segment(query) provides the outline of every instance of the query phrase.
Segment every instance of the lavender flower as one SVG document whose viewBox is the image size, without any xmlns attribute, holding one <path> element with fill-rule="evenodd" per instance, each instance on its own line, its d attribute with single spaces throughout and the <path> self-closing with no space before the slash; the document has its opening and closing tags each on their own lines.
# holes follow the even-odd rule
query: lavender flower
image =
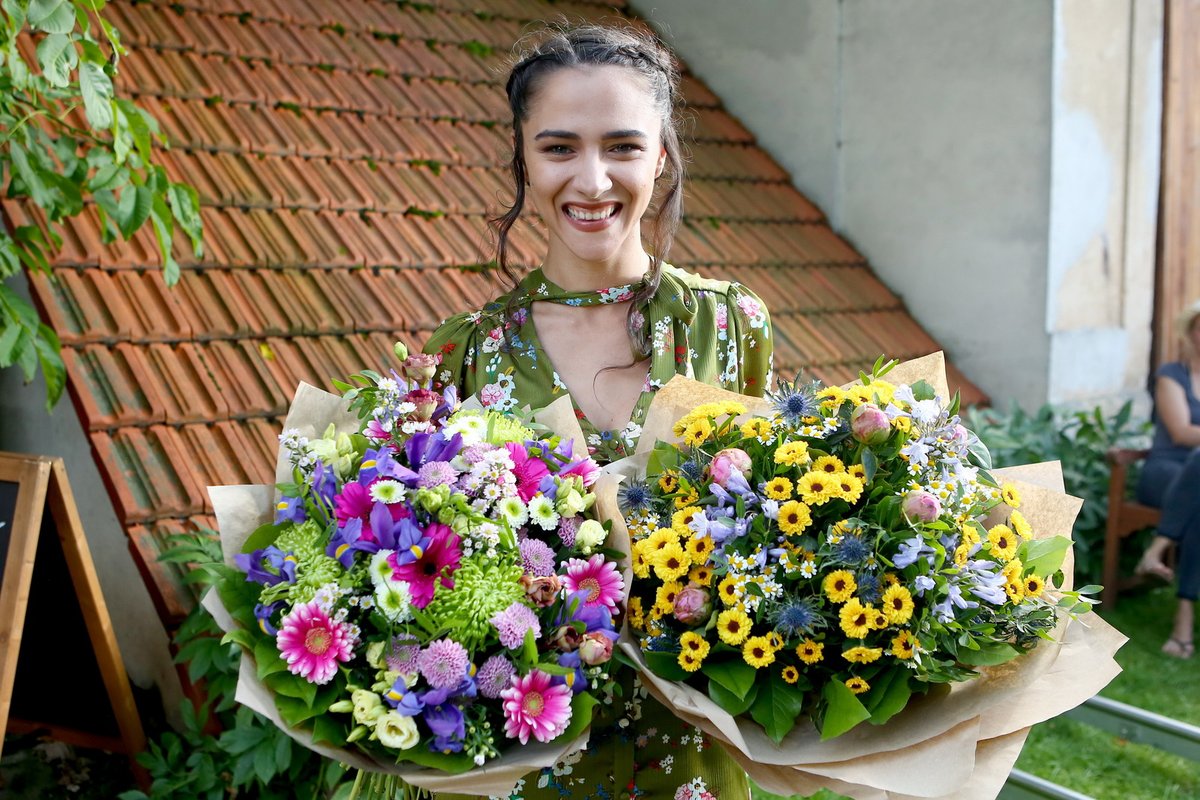
<svg viewBox="0 0 1200 800">
<path fill-rule="evenodd" d="M 469 655 L 462 645 L 450 639 L 441 639 L 430 643 L 418 656 L 417 666 L 422 676 L 434 689 L 444 689 L 456 687 L 466 675 L 469 665 Z"/>
<path fill-rule="evenodd" d="M 537 616 L 530 608 L 519 602 L 514 602 L 505 609 L 492 617 L 490 621 L 497 630 L 501 644 L 508 649 L 516 649 L 522 645 L 528 631 L 532 629 L 535 639 L 541 636 L 542 631 Z"/>
<path fill-rule="evenodd" d="M 508 688 L 510 680 L 515 673 L 515 669 L 512 663 L 502 655 L 494 655 L 485 661 L 478 671 L 476 678 L 479 693 L 490 699 L 498 699 L 502 691 Z"/>
</svg>

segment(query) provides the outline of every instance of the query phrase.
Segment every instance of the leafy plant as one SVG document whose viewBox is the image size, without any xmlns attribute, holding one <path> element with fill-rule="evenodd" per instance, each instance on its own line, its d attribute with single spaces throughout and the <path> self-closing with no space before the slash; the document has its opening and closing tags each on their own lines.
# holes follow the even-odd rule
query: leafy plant
<svg viewBox="0 0 1200 800">
<path fill-rule="evenodd" d="M 1061 460 L 1066 491 L 1085 501 L 1074 527 L 1076 582 L 1096 583 L 1101 575 L 1109 477 L 1110 471 L 1104 455 L 1110 448 L 1134 446 L 1147 435 L 1149 422 L 1133 420 L 1131 402 L 1127 402 L 1114 414 L 1108 415 L 1101 409 L 1070 411 L 1045 405 L 1032 415 L 1014 405 L 1007 413 L 993 409 L 972 409 L 968 423 L 990 450 L 994 466 L 999 467 L 1050 460 Z"/>
<path fill-rule="evenodd" d="M 178 663 L 187 664 L 188 679 L 205 693 L 208 703 L 199 709 L 186 702 L 183 707 L 183 730 L 165 732 L 152 741 L 138 761 L 149 770 L 153 781 L 149 794 L 135 790 L 122 793 L 119 800 L 165 800 L 169 798 L 190 797 L 214 800 L 230 797 L 264 800 L 333 797 L 345 773 L 344 768 L 301 746 L 264 717 L 234 702 L 240 655 L 239 646 L 222 641 L 221 631 L 208 613 L 196 605 L 175 634 Z M 191 566 L 187 579 L 203 592 L 222 575 L 221 553 L 211 532 L 175 536 L 162 560 Z"/>
<path fill-rule="evenodd" d="M 167 285 L 177 282 L 180 268 L 173 255 L 175 225 L 184 230 L 197 257 L 202 254 L 202 230 L 197 192 L 190 186 L 169 180 L 162 166 L 154 162 L 154 148 L 167 146 L 154 117 L 127 99 L 116 97 L 113 81 L 123 49 L 118 31 L 100 15 L 107 0 L 0 0 L 0 185 L 7 181 L 7 198 L 26 198 L 41 210 L 47 229 L 34 224 L 15 226 L 8 219 L 0 232 L 0 368 L 19 366 L 28 382 L 40 367 L 46 380 L 48 409 L 60 398 L 66 378 L 56 333 L 40 321 L 35 310 L 8 283 L 22 268 L 50 274 L 52 251 L 61 246 L 60 221 L 91 210 L 98 216 L 104 242 L 130 238 L 149 221 L 156 238 Z"/>
</svg>

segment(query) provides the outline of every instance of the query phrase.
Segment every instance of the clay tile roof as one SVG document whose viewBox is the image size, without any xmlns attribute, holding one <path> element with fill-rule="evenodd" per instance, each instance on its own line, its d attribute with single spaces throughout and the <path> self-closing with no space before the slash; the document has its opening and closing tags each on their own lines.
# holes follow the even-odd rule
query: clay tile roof
<svg viewBox="0 0 1200 800">
<path fill-rule="evenodd" d="M 488 262 L 486 217 L 507 194 L 504 158 L 509 135 L 502 89 L 506 54 L 532 21 L 547 18 L 605 18 L 624 3 L 534 0 L 443 0 L 434 5 L 358 0 L 348 15 L 345 0 L 156 0 L 106 5 L 130 52 L 121 64 L 120 90 L 154 113 L 172 146 L 161 158 L 171 176 L 198 187 L 207 243 L 203 259 L 182 259 L 183 277 L 171 290 L 161 281 L 153 236 L 144 230 L 132 241 L 103 246 L 94 214 L 67 222 L 56 281 L 32 275 L 34 299 L 63 342 L 70 394 L 164 620 L 178 620 L 191 599 L 156 556 L 165 536 L 213 524 L 206 485 L 269 481 L 280 423 L 298 380 L 328 387 L 330 378 L 381 364 L 398 336 L 418 346 L 448 314 L 479 305 L 497 290 L 480 268 Z M 687 75 L 683 94 L 696 121 L 686 218 L 672 256 L 677 265 L 745 283 L 769 300 L 775 325 L 778 372 L 789 374 L 802 367 L 829 381 L 846 381 L 884 352 L 903 359 L 938 347 L 850 244 L 830 230 L 821 211 L 791 186 L 788 176 L 702 83 Z M 529 263 L 545 244 L 535 225 L 521 222 L 514 248 Z M 951 367 L 952 379 L 968 401 L 983 400 L 980 391 Z M 29 210 L 7 201 L 3 207 L 17 225 L 30 221 Z"/>
</svg>

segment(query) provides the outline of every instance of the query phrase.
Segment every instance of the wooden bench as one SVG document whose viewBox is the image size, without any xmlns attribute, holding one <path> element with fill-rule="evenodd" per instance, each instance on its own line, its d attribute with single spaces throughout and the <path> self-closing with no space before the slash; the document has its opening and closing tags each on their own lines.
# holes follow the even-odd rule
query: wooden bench
<svg viewBox="0 0 1200 800">
<path fill-rule="evenodd" d="M 1102 607 L 1106 609 L 1115 609 L 1120 591 L 1141 584 L 1141 577 L 1135 576 L 1122 578 L 1119 569 L 1121 540 L 1141 530 L 1157 526 L 1160 519 L 1160 510 L 1128 499 L 1127 484 L 1129 467 L 1145 459 L 1149 451 L 1145 449 L 1131 449 L 1113 448 L 1107 452 L 1106 459 L 1111 469 L 1108 496 L 1108 509 L 1104 553 Z"/>
</svg>

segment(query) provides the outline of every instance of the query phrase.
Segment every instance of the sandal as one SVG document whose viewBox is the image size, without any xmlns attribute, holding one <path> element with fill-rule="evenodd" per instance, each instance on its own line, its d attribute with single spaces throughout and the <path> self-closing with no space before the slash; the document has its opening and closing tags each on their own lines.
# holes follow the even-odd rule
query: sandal
<svg viewBox="0 0 1200 800">
<path fill-rule="evenodd" d="M 1173 583 L 1175 576 L 1173 570 L 1161 561 L 1153 560 L 1147 560 L 1144 555 L 1135 569 L 1135 574 L 1144 577 L 1155 577 L 1167 583 Z"/>
<path fill-rule="evenodd" d="M 1185 660 L 1191 659 L 1194 654 L 1194 643 L 1191 641 L 1184 641 L 1171 636 L 1162 646 L 1161 650 L 1165 654 L 1178 659 Z"/>
</svg>

